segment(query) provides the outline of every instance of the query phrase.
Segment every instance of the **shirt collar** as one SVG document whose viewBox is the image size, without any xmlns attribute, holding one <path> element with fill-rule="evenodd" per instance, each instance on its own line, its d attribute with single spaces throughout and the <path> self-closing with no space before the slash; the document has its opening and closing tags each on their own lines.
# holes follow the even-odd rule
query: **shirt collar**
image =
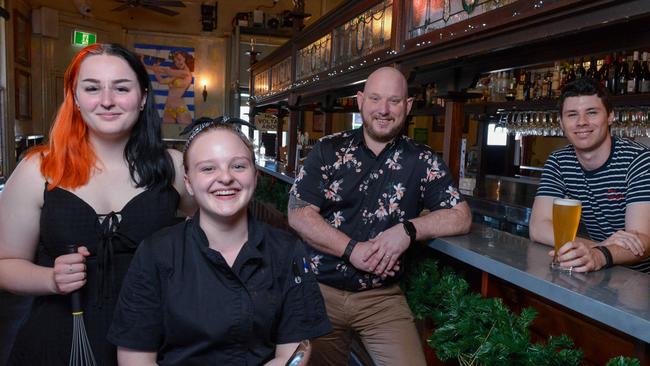
<svg viewBox="0 0 650 366">
<path fill-rule="evenodd" d="M 361 146 L 369 151 L 372 151 L 368 147 L 365 142 L 363 131 L 363 126 L 359 127 L 359 128 L 352 130 L 352 142 L 357 146 Z M 401 143 L 404 138 L 402 134 L 399 134 L 396 138 L 385 146 L 381 153 L 388 151 L 392 149 L 396 146 Z"/>
<path fill-rule="evenodd" d="M 243 263 L 250 259 L 263 257 L 261 249 L 265 231 L 260 223 L 255 220 L 249 210 L 248 215 L 248 239 L 242 248 L 234 264 Z M 196 240 L 199 246 L 204 253 L 210 252 L 209 243 L 207 236 L 200 226 L 200 215 L 198 211 L 193 217 L 191 225 L 192 229 L 192 235 Z"/>
</svg>

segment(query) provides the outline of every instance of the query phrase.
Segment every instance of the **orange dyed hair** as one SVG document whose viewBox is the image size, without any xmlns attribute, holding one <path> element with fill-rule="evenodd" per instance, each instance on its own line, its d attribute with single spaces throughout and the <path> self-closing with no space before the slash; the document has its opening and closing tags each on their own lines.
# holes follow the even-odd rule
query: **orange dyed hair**
<svg viewBox="0 0 650 366">
<path fill-rule="evenodd" d="M 80 65 L 89 55 L 95 55 L 104 53 L 102 44 L 94 44 L 83 49 L 75 56 L 66 70 L 64 77 L 64 100 L 58 111 L 51 129 L 48 143 L 34 148 L 27 153 L 26 159 L 39 153 L 42 157 L 40 168 L 41 173 L 48 181 L 48 191 L 58 186 L 73 189 L 84 185 L 89 181 L 91 170 L 96 164 L 97 158 L 88 138 L 87 127 L 79 111 L 75 105 L 75 91 Z"/>
</svg>

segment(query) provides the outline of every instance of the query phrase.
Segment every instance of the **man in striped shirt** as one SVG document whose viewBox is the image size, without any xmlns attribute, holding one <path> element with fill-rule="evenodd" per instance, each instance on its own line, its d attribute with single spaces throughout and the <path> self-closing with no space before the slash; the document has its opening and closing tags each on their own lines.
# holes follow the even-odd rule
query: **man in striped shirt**
<svg viewBox="0 0 650 366">
<path fill-rule="evenodd" d="M 568 198 L 580 200 L 582 204 L 581 220 L 589 235 L 589 239 L 579 237 L 563 245 L 557 254 L 561 266 L 579 272 L 595 271 L 617 263 L 650 274 L 650 149 L 632 141 L 612 137 L 609 130 L 614 118 L 612 107 L 607 91 L 598 84 L 586 79 L 578 79 L 565 87 L 560 98 L 561 126 L 565 136 L 571 144 L 552 153 L 547 160 L 533 206 L 530 225 L 530 238 L 535 241 L 553 246 L 552 206 L 554 198 Z"/>
</svg>

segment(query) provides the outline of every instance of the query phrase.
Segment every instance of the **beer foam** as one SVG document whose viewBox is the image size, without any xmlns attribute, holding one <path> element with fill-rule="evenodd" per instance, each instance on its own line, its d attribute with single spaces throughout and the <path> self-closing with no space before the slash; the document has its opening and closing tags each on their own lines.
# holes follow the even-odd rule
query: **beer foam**
<svg viewBox="0 0 650 366">
<path fill-rule="evenodd" d="M 581 202 L 578 200 L 562 198 L 557 198 L 552 202 L 555 204 L 565 206 L 581 206 Z"/>
</svg>

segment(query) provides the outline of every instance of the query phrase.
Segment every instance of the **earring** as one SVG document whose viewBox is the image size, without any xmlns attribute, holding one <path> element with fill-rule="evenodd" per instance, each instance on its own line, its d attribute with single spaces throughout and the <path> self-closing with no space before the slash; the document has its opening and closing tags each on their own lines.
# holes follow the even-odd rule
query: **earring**
<svg viewBox="0 0 650 366">
<path fill-rule="evenodd" d="M 145 107 L 144 105 L 141 105 L 139 109 L 141 111 L 143 111 Z"/>
</svg>

